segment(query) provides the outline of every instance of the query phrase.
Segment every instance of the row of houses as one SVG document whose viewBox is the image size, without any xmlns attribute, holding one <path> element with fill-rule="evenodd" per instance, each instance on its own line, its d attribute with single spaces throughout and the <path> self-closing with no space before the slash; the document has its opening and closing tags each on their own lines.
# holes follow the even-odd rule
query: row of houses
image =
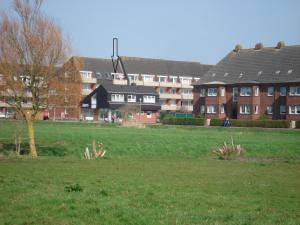
<svg viewBox="0 0 300 225">
<path fill-rule="evenodd" d="M 123 64 L 126 69 L 126 73 L 120 69 L 115 72 L 111 59 L 104 59 L 81 57 L 73 57 L 68 61 L 80 61 L 82 65 L 80 71 L 75 75 L 56 80 L 55 84 L 49 91 L 49 106 L 47 110 L 49 117 L 57 119 L 94 120 L 114 121 L 120 117 L 120 109 L 126 106 L 135 106 L 139 111 L 133 115 L 133 119 L 146 123 L 155 123 L 160 111 L 171 112 L 179 112 L 191 113 L 195 115 L 202 114 L 207 118 L 258 119 L 263 116 L 272 119 L 300 120 L 300 45 L 286 46 L 280 41 L 276 47 L 265 47 L 261 44 L 257 44 L 255 48 L 243 49 L 238 45 L 216 65 L 207 65 L 196 62 L 173 61 L 169 60 L 137 58 L 133 57 L 122 57 Z M 9 112 L 9 105 L 0 98 L 0 115 Z"/>
</svg>

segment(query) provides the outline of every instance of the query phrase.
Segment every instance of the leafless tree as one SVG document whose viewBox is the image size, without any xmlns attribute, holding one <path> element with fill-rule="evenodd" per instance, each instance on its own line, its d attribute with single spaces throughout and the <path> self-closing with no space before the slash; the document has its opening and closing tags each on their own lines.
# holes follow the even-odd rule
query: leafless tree
<svg viewBox="0 0 300 225">
<path fill-rule="evenodd" d="M 17 113 L 25 119 L 28 129 L 30 152 L 31 157 L 36 158 L 37 154 L 35 142 L 35 135 L 33 123 L 38 113 L 44 111 L 48 103 L 48 99 L 49 87 L 53 79 L 57 78 L 58 73 L 69 73 L 63 70 L 69 67 L 63 67 L 59 71 L 57 67 L 64 64 L 69 48 L 69 42 L 65 39 L 61 28 L 41 12 L 41 7 L 43 0 L 14 0 L 12 6 L 15 14 L 8 14 L 4 12 L 1 13 L 0 28 L 0 73 L 3 77 L 4 83 L 1 87 L 1 94 L 9 105 L 14 108 Z"/>
</svg>

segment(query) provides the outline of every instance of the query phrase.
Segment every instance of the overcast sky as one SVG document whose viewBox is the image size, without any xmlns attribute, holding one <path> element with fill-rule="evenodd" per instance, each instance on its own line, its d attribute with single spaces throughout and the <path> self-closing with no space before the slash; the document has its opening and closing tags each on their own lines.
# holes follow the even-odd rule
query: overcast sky
<svg viewBox="0 0 300 225">
<path fill-rule="evenodd" d="M 206 64 L 215 64 L 221 59 L 239 43 L 245 48 L 252 48 L 258 42 L 263 42 L 265 46 L 275 46 L 278 41 L 282 40 L 288 45 L 300 44 L 300 0 L 180 0 L 68 0 L 44 0 L 43 11 L 60 25 L 69 36 L 72 42 L 74 55 L 109 58 L 112 53 L 112 37 L 119 37 L 119 55 L 191 61 L 196 61 Z M 0 9 L 8 12 L 12 0 L 0 0 Z"/>
</svg>

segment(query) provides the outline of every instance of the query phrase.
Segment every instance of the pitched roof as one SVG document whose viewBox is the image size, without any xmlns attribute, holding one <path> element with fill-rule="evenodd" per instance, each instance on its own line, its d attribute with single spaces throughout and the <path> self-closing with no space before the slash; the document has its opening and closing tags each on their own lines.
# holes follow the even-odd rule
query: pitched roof
<svg viewBox="0 0 300 225">
<path fill-rule="evenodd" d="M 263 48 L 259 50 L 251 49 L 242 49 L 238 51 L 232 51 L 226 56 L 216 65 L 209 70 L 196 84 L 197 85 L 215 83 L 227 84 L 248 83 L 271 83 L 294 82 L 300 82 L 300 45 L 296 45 L 292 46 L 286 46 L 279 49 L 272 47 Z"/>
<path fill-rule="evenodd" d="M 133 57 L 128 57 L 124 56 L 122 58 L 127 74 L 140 74 L 163 75 L 188 76 L 193 77 L 200 77 L 204 75 L 213 65 L 207 65 L 196 62 L 179 61 L 158 59 L 143 58 Z M 83 66 L 82 70 L 93 71 L 95 74 L 100 73 L 102 74 L 114 72 L 111 59 L 92 58 L 84 57 L 77 57 L 83 60 Z"/>
</svg>

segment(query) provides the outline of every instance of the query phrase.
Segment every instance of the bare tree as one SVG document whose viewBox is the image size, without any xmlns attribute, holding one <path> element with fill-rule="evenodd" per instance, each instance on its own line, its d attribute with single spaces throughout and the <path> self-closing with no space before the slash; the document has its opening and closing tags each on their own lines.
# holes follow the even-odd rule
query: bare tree
<svg viewBox="0 0 300 225">
<path fill-rule="evenodd" d="M 68 41 L 63 36 L 62 29 L 51 20 L 41 13 L 41 7 L 43 0 L 13 0 L 14 15 L 2 13 L 0 23 L 0 71 L 5 81 L 1 91 L 7 103 L 14 108 L 16 112 L 24 118 L 27 124 L 30 150 L 30 154 L 33 158 L 37 157 L 34 128 L 33 124 L 38 112 L 44 111 L 48 103 L 48 99 L 49 87 L 54 78 L 58 76 L 58 72 L 65 73 L 64 69 L 69 67 L 63 67 L 60 71 L 57 67 L 63 65 L 69 49 Z"/>
</svg>

